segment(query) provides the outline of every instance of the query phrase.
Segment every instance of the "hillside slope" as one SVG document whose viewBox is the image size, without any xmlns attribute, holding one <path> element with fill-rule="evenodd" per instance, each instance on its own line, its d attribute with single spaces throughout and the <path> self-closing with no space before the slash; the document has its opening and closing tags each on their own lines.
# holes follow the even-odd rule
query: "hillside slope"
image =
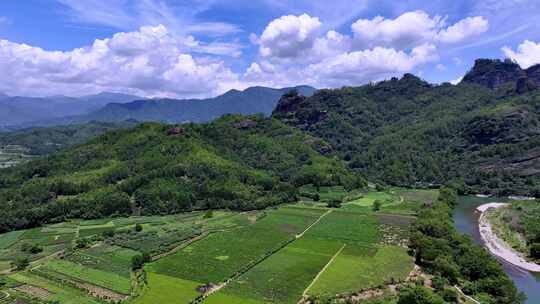
<svg viewBox="0 0 540 304">
<path fill-rule="evenodd" d="M 323 141 L 304 134 L 275 120 L 261 117 L 226 116 L 212 123 L 199 125 L 191 124 L 173 126 L 147 122 L 129 130 L 111 131 L 85 144 L 24 165 L 0 171 L 0 231 L 36 226 L 46 222 L 54 222 L 72 218 L 95 218 L 113 215 L 146 214 L 161 214 L 212 208 L 227 208 L 245 210 L 256 209 L 294 201 L 296 197 L 296 188 L 305 184 L 328 185 L 342 185 L 350 189 L 363 185 L 362 180 L 349 171 L 341 161 L 321 155 L 318 151 L 326 151 L 328 145 Z"/>
<path fill-rule="evenodd" d="M 22 146 L 29 150 L 28 153 L 32 155 L 44 155 L 58 151 L 65 148 L 84 143 L 90 139 L 109 131 L 121 128 L 127 128 L 135 126 L 139 122 L 133 121 L 125 121 L 121 122 L 90 122 L 85 124 L 81 124 L 43 128 L 34 128 L 15 130 L 8 132 L 0 132 L 0 146 L 15 145 Z"/>
<path fill-rule="evenodd" d="M 310 98 L 289 94 L 283 97 L 272 116 L 329 142 L 350 167 L 370 178 L 395 185 L 435 185 L 454 180 L 466 191 L 506 194 L 514 193 L 534 195 L 540 195 L 540 90 L 519 92 L 515 89 L 519 79 L 508 77 L 501 81 L 511 85 L 502 90 L 493 90 L 489 84 L 498 82 L 492 79 L 493 75 L 500 78 L 500 73 L 489 75 L 481 72 L 496 69 L 499 63 L 493 61 L 493 69 L 486 68 L 485 62 L 481 62 L 481 67 L 475 66 L 465 79 L 470 79 L 457 86 L 446 84 L 438 86 L 431 85 L 408 73 L 401 79 L 394 79 L 373 85 L 335 90 L 321 90 Z"/>
</svg>

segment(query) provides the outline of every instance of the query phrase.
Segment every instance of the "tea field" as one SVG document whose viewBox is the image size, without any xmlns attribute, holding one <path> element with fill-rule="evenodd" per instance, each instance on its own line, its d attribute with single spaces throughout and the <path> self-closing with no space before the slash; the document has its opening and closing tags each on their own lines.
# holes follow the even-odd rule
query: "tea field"
<svg viewBox="0 0 540 304">
<path fill-rule="evenodd" d="M 433 198 L 433 193 L 394 189 L 386 192 L 346 193 L 345 189 L 312 187 L 302 191 L 316 191 L 320 201 L 306 200 L 298 204 L 260 211 L 242 212 L 221 211 L 184 213 L 176 215 L 85 220 L 74 220 L 22 231 L 15 231 L 0 235 L 0 284 L 0 303 L 89 303 L 120 302 L 136 304 L 170 303 L 251 304 L 274 303 L 293 304 L 308 296 L 322 297 L 330 295 L 350 293 L 405 280 L 413 268 L 413 258 L 408 255 L 406 247 L 407 233 L 417 207 Z M 141 271 L 132 272 L 132 259 L 144 253 L 152 258 Z M 344 202 L 341 208 L 327 208 L 326 203 L 340 197 Z M 384 201 L 380 210 L 372 210 L 374 200 Z M 19 265 L 22 259 L 26 260 L 23 266 Z"/>
</svg>

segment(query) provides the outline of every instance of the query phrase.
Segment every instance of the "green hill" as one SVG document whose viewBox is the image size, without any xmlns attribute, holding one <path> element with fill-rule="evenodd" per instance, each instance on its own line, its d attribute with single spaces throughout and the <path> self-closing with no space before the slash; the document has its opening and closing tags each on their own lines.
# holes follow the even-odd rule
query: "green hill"
<svg viewBox="0 0 540 304">
<path fill-rule="evenodd" d="M 113 215 L 150 214 L 162 214 L 210 208 L 227 208 L 241 210 L 259 209 L 278 204 L 291 202 L 296 199 L 297 187 L 307 184 L 327 186 L 341 185 L 352 189 L 363 184 L 362 180 L 350 172 L 340 160 L 324 156 L 318 151 L 327 151 L 328 144 L 285 125 L 276 120 L 261 117 L 226 116 L 209 124 L 190 124 L 174 126 L 155 123 L 144 123 L 132 129 L 111 131 L 84 144 L 17 167 L 0 171 L 0 231 L 36 226 L 48 222 L 55 222 L 70 218 L 96 218 Z"/>
<path fill-rule="evenodd" d="M 478 61 L 482 66 L 474 68 L 467 77 L 468 81 L 456 86 L 448 84 L 431 85 L 408 73 L 401 79 L 394 79 L 360 87 L 320 91 L 308 98 L 292 94 L 284 96 L 273 113 L 273 117 L 329 142 L 339 155 L 348 162 L 349 167 L 372 179 L 394 185 L 410 186 L 419 185 L 437 185 L 452 181 L 457 182 L 463 190 L 477 192 L 489 192 L 503 195 L 513 193 L 533 195 L 540 195 L 540 120 L 540 90 L 534 90 L 523 93 L 515 89 L 516 82 L 507 83 L 511 78 L 487 68 L 485 61 Z M 495 82 L 509 84 L 504 88 L 491 89 L 481 83 L 491 84 Z M 495 70 L 501 62 L 493 61 Z M 490 80 L 491 76 L 500 80 Z"/>
<path fill-rule="evenodd" d="M 13 145 L 21 146 L 27 149 L 29 154 L 34 155 L 44 155 L 55 152 L 65 148 L 84 143 L 90 139 L 111 130 L 122 128 L 127 128 L 135 126 L 139 122 L 131 120 L 132 121 L 114 122 L 98 122 L 94 121 L 84 124 L 51 127 L 47 128 L 31 128 L 18 130 L 14 130 L 9 132 L 0 133 L 0 147 L 4 146 Z"/>
</svg>

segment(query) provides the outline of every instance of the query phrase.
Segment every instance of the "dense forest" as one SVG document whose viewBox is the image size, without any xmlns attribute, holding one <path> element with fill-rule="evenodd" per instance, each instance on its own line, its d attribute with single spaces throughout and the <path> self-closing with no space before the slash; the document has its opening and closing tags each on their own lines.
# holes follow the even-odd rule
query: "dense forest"
<svg viewBox="0 0 540 304">
<path fill-rule="evenodd" d="M 97 218 L 106 216 L 140 214 L 166 214 L 200 209 L 227 208 L 239 210 L 259 209 L 296 200 L 297 188 L 306 184 L 321 186 L 341 185 L 351 189 L 365 185 L 365 181 L 351 172 L 341 161 L 321 154 L 331 148 L 326 142 L 289 127 L 278 121 L 260 116 L 225 116 L 209 124 L 189 124 L 174 126 L 155 123 L 144 123 L 132 129 L 111 131 L 84 144 L 16 167 L 0 171 L 0 231 L 32 227 L 48 222 L 62 221 L 68 218 Z"/>
<path fill-rule="evenodd" d="M 349 87 L 333 90 L 320 90 L 310 99 L 293 93 L 283 96 L 272 116 L 329 142 L 339 156 L 348 162 L 349 167 L 373 180 L 400 186 L 436 186 L 452 181 L 459 184 L 460 191 L 477 192 L 487 192 L 502 195 L 514 194 L 540 195 L 540 137 L 540 92 L 531 84 L 529 91 L 520 87 L 523 82 L 510 76 L 501 77 L 512 62 L 489 61 L 479 60 L 465 81 L 456 86 L 450 84 L 432 85 L 410 74 L 403 77 L 355 88 Z M 482 84 L 486 77 L 495 79 L 496 87 L 492 88 Z"/>
<path fill-rule="evenodd" d="M 120 122 L 100 122 L 94 121 L 83 124 L 60 126 L 45 128 L 31 128 L 18 130 L 14 130 L 10 132 L 0 133 L 0 146 L 16 145 L 21 146 L 27 149 L 29 154 L 39 156 L 50 154 L 69 147 L 87 142 L 90 139 L 109 131 L 121 128 L 131 128 L 139 123 L 133 120 Z"/>
</svg>

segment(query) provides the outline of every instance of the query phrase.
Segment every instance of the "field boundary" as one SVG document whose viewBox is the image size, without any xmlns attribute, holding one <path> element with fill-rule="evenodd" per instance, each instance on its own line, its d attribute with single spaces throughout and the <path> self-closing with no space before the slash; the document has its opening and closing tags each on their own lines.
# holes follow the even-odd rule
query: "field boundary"
<svg viewBox="0 0 540 304">
<path fill-rule="evenodd" d="M 226 287 L 228 284 L 237 279 L 258 265 L 277 253 L 301 237 L 312 227 L 317 224 L 320 220 L 333 211 L 330 209 L 322 215 L 301 233 L 296 235 L 288 240 L 284 242 L 278 247 L 268 252 L 257 260 L 248 264 L 242 268 L 236 273 L 220 284 L 213 288 L 209 291 L 190 302 L 190 304 L 195 304 L 204 302 L 208 297 L 222 289 Z"/>
<path fill-rule="evenodd" d="M 316 282 L 320 277 L 326 270 L 334 261 L 341 253 L 347 245 L 348 244 L 343 244 L 343 245 L 332 257 L 328 262 L 319 272 L 308 286 L 304 291 L 302 295 L 302 298 L 306 296 L 309 290 Z"/>
<path fill-rule="evenodd" d="M 159 254 L 155 256 L 152 256 L 152 262 L 156 261 L 163 258 L 176 253 L 181 250 L 195 242 L 200 240 L 206 237 L 212 233 L 207 231 L 188 240 L 184 242 L 172 249 L 166 252 Z"/>
<path fill-rule="evenodd" d="M 295 238 L 296 239 L 298 239 L 302 237 L 314 226 L 319 223 L 322 219 L 323 218 L 329 214 L 334 210 L 330 209 L 323 214 L 314 222 L 309 226 L 302 232 L 301 233 L 296 235 Z"/>
</svg>

